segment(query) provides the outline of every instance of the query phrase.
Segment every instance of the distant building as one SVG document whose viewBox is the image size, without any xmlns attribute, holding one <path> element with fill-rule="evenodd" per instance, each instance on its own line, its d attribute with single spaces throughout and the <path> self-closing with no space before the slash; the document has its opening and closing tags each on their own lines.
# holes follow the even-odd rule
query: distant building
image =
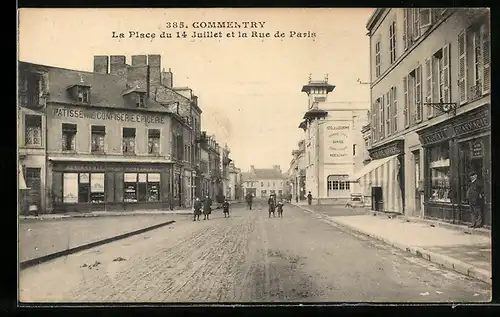
<svg viewBox="0 0 500 317">
<path fill-rule="evenodd" d="M 229 167 L 228 165 L 229 178 L 228 193 L 227 198 L 230 200 L 240 200 L 243 198 L 243 194 L 241 181 L 241 169 L 240 169 L 236 167 L 235 166 L 234 162 L 230 162 Z"/>
<path fill-rule="evenodd" d="M 286 177 L 283 174 L 279 165 L 272 166 L 274 168 L 258 169 L 252 165 L 249 172 L 245 173 L 242 173 L 242 180 L 244 195 L 250 193 L 259 199 L 267 199 L 272 194 L 276 194 L 278 197 L 283 195 Z"/>
<path fill-rule="evenodd" d="M 368 120 L 369 103 L 353 102 L 327 102 L 327 96 L 334 88 L 326 79 L 322 81 L 309 81 L 302 89 L 308 96 L 308 109 L 300 126 L 305 132 L 305 160 L 306 192 L 311 192 L 314 202 L 319 204 L 323 203 L 327 204 L 337 201 L 347 201 L 351 199 L 351 194 L 361 192 L 353 178 L 355 171 L 363 167 L 363 155 L 365 144 L 361 131 L 363 126 Z"/>
<path fill-rule="evenodd" d="M 374 196 L 372 208 L 376 210 L 394 212 L 411 216 L 440 219 L 451 222 L 468 223 L 470 215 L 466 199 L 470 171 L 475 171 L 485 186 L 485 225 L 491 224 L 491 124 L 490 114 L 491 70 L 490 58 L 491 54 L 490 17 L 488 8 L 461 9 L 455 8 L 377 8 L 367 23 L 370 40 L 371 94 L 372 105 L 371 114 L 372 145 L 369 150 L 372 161 L 361 179 L 368 193 Z"/>
</svg>

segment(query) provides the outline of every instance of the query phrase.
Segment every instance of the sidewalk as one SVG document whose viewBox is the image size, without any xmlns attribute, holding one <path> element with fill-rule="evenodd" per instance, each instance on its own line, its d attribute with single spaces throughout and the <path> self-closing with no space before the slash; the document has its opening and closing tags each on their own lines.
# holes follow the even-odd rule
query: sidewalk
<svg viewBox="0 0 500 317">
<path fill-rule="evenodd" d="M 404 218 L 398 218 L 380 217 L 368 214 L 361 215 L 357 214 L 337 216 L 330 216 L 307 207 L 297 206 L 308 212 L 317 214 L 325 219 L 354 231 L 374 238 L 440 265 L 485 282 L 491 284 L 491 238 L 481 235 L 473 235 L 441 226 L 430 226 L 424 223 L 410 222 Z"/>
<path fill-rule="evenodd" d="M 19 216 L 19 220 L 50 220 L 61 219 L 74 218 L 97 217 L 120 216 L 152 215 L 183 215 L 192 214 L 192 209 L 180 209 L 176 210 L 148 210 L 126 211 L 103 211 L 87 212 L 75 213 L 53 214 L 41 214 L 38 216 L 22 216 L 24 215 Z"/>
</svg>

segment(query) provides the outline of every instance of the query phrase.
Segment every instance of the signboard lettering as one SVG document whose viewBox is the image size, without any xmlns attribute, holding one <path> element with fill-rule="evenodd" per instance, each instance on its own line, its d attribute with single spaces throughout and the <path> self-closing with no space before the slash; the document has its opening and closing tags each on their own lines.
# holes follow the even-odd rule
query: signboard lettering
<svg viewBox="0 0 500 317">
<path fill-rule="evenodd" d="M 55 108 L 53 113 L 54 117 L 65 117 L 85 119 L 102 120 L 112 120 L 126 122 L 140 122 L 149 123 L 164 124 L 165 122 L 164 117 L 160 115 L 156 115 L 134 114 L 130 113 L 110 112 L 98 110 L 64 109 L 66 108 Z"/>
<path fill-rule="evenodd" d="M 436 142 L 446 139 L 447 135 L 446 135 L 445 131 L 440 131 L 427 136 L 424 136 L 423 138 L 424 144 Z"/>
<path fill-rule="evenodd" d="M 481 141 L 476 141 L 472 143 L 472 157 L 481 157 L 482 155 L 482 145 Z"/>
<path fill-rule="evenodd" d="M 478 118 L 458 125 L 454 127 L 455 133 L 458 135 L 466 133 L 489 126 L 489 121 L 487 117 L 481 117 L 483 118 Z"/>
<path fill-rule="evenodd" d="M 326 142 L 325 145 L 325 161 L 334 162 L 339 162 L 339 158 L 344 160 L 350 157 L 350 147 L 348 143 L 350 142 L 349 136 L 348 132 L 350 128 L 349 125 L 327 125 L 326 129 L 329 133 L 325 135 Z"/>
<path fill-rule="evenodd" d="M 399 143 L 394 143 L 386 147 L 378 149 L 371 151 L 370 156 L 374 159 L 379 159 L 387 157 L 394 155 L 397 155 L 402 153 L 402 145 L 399 141 Z"/>
</svg>

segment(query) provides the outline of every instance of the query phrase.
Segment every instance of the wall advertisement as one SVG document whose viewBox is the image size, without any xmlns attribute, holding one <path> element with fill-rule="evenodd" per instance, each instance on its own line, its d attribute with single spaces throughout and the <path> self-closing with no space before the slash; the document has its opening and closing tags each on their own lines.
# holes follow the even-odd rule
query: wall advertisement
<svg viewBox="0 0 500 317">
<path fill-rule="evenodd" d="M 352 153 L 351 124 L 349 121 L 341 121 L 339 122 L 331 122 L 325 123 L 323 130 L 323 147 L 324 163 L 328 164 L 337 163 L 351 163 L 353 158 Z"/>
</svg>

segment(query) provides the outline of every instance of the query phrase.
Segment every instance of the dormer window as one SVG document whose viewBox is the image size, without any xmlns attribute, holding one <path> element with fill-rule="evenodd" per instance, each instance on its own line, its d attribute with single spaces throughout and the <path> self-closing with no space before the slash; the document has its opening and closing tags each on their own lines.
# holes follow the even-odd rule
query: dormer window
<svg viewBox="0 0 500 317">
<path fill-rule="evenodd" d="M 90 101 L 90 97 L 89 99 L 90 93 L 90 87 L 78 86 L 77 87 L 77 98 L 78 102 L 87 103 L 91 102 Z"/>
<path fill-rule="evenodd" d="M 136 96 L 137 97 L 136 106 L 140 108 L 145 108 L 145 93 L 140 93 L 138 92 Z"/>
</svg>

